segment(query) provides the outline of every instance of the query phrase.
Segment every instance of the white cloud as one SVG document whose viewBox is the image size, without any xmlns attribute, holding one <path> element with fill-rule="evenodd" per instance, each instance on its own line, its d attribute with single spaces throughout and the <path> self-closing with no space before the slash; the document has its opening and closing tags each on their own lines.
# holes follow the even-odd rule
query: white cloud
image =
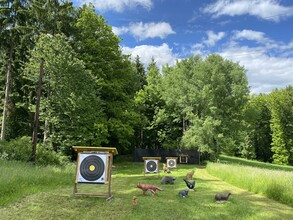
<svg viewBox="0 0 293 220">
<path fill-rule="evenodd" d="M 293 85 L 293 71 L 292 67 L 293 59 L 292 57 L 283 57 L 271 56 L 267 55 L 268 51 L 267 49 L 262 47 L 250 48 L 246 46 L 237 46 L 233 45 L 233 46 L 227 48 L 218 54 L 224 57 L 239 63 L 240 65 L 244 66 L 247 71 L 247 75 L 250 87 L 251 87 L 251 93 L 261 93 L 271 92 L 273 88 L 283 88 L 289 85 Z"/>
<path fill-rule="evenodd" d="M 160 46 L 146 45 L 142 45 L 134 47 L 135 48 L 126 47 L 122 47 L 122 50 L 124 54 L 130 54 L 133 59 L 138 55 L 139 56 L 142 63 L 146 66 L 151 62 L 152 58 L 154 58 L 156 62 L 158 67 L 161 68 L 162 66 L 167 64 L 171 66 L 175 64 L 177 59 L 176 54 L 173 54 L 172 49 L 165 43 L 164 43 Z"/>
<path fill-rule="evenodd" d="M 251 30 L 247 30 L 245 29 L 241 31 L 236 31 L 234 35 L 234 39 L 246 39 L 248 40 L 260 42 L 269 41 L 269 39 L 265 37 L 265 33 Z"/>
<path fill-rule="evenodd" d="M 144 40 L 148 38 L 154 38 L 158 37 L 162 39 L 166 38 L 167 36 L 171 34 L 175 34 L 175 33 L 169 23 L 164 22 L 154 23 L 155 22 L 148 23 L 138 22 L 136 23 L 130 23 L 128 27 L 122 26 L 124 27 L 115 27 L 113 28 L 113 32 L 117 35 L 126 34 L 124 33 L 129 33 L 133 36 L 140 41 Z"/>
<path fill-rule="evenodd" d="M 215 18 L 223 15 L 227 15 L 232 16 L 249 14 L 249 15 L 258 17 L 265 20 L 269 20 L 277 22 L 284 18 L 288 17 L 293 15 L 293 7 L 286 7 L 279 4 L 279 1 L 275 0 L 217 0 L 216 2 L 205 7 L 202 12 L 206 13 L 213 14 Z"/>
<path fill-rule="evenodd" d="M 103 11 L 107 11 L 111 10 L 119 12 L 123 12 L 124 10 L 128 8 L 132 8 L 132 9 L 138 6 L 141 6 L 146 9 L 149 10 L 152 8 L 153 4 L 152 0 L 78 0 L 79 3 L 84 4 L 89 4 L 90 2 L 94 5 L 96 9 Z"/>
<path fill-rule="evenodd" d="M 207 32 L 208 38 L 202 42 L 208 46 L 213 46 L 215 45 L 217 41 L 221 40 L 225 35 L 225 33 L 224 32 L 220 32 L 217 34 L 216 34 L 212 31 L 209 31 Z"/>
</svg>

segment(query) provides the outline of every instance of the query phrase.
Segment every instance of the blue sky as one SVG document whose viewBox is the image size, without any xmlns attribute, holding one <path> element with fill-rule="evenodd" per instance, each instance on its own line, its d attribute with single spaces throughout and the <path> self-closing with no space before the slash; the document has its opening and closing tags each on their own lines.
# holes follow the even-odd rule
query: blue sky
<svg viewBox="0 0 293 220">
<path fill-rule="evenodd" d="M 276 88 L 284 88 L 288 85 L 293 85 L 293 0 L 288 0 L 74 0 L 74 5 L 78 6 L 92 2 L 96 9 L 97 14 L 101 14 L 113 28 L 113 32 L 122 38 L 120 45 L 124 53 L 129 54 L 133 57 L 140 56 L 142 62 L 147 65 L 150 61 L 153 56 L 159 67 L 166 64 L 173 65 L 178 60 L 198 54 L 204 57 L 212 53 L 216 53 L 228 59 L 238 62 L 246 69 L 251 93 L 267 93 Z"/>
</svg>

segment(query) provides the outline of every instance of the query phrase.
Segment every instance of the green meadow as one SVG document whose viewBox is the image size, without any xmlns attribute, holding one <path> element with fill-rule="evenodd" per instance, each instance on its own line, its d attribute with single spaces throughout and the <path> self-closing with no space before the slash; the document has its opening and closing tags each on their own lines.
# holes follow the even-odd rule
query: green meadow
<svg viewBox="0 0 293 220">
<path fill-rule="evenodd" d="M 57 167 L 36 167 L 17 162 L 0 161 L 1 168 L 0 179 L 0 186 L 1 202 L 0 207 L 1 219 L 99 219 L 187 219 L 290 219 L 293 215 L 293 207 L 274 200 L 260 194 L 256 194 L 243 189 L 222 180 L 212 174 L 212 166 L 218 166 L 224 169 L 232 169 L 232 165 L 208 164 L 208 168 L 191 165 L 178 164 L 176 169 L 172 169 L 170 174 L 143 174 L 144 163 L 124 162 L 114 162 L 111 189 L 114 198 L 109 200 L 98 198 L 78 197 L 73 195 L 73 188 L 75 176 L 75 165 L 69 165 L 63 168 Z M 196 191 L 190 191 L 186 198 L 180 198 L 177 192 L 187 188 L 183 179 L 190 170 L 195 169 Z M 135 187 L 138 182 L 154 184 L 164 189 L 153 196 L 149 191 L 144 197 L 141 190 Z M 78 184 L 78 190 L 96 193 L 107 189 L 108 185 L 92 184 Z M 228 202 L 224 203 L 216 203 L 213 198 L 217 192 L 232 192 Z M 161 178 L 166 175 L 176 177 L 175 185 L 161 185 Z M 134 195 L 138 198 L 138 205 L 134 207 L 131 200 Z"/>
</svg>

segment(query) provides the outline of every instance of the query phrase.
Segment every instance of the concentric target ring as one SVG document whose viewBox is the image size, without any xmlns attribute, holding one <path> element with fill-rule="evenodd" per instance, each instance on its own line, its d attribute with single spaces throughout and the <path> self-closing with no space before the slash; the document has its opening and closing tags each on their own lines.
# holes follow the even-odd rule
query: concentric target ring
<svg viewBox="0 0 293 220">
<path fill-rule="evenodd" d="M 169 167 L 174 167 L 175 165 L 175 161 L 173 160 L 169 160 L 168 163 Z"/>
<path fill-rule="evenodd" d="M 154 161 L 148 161 L 146 165 L 148 171 L 151 172 L 155 172 L 157 169 L 157 163 Z"/>
<path fill-rule="evenodd" d="M 95 155 L 92 155 L 85 158 L 84 159 L 81 163 L 80 166 L 80 173 L 83 178 L 88 181 L 95 181 L 99 179 L 103 174 L 105 169 L 105 166 L 103 160 L 99 157 Z"/>
</svg>

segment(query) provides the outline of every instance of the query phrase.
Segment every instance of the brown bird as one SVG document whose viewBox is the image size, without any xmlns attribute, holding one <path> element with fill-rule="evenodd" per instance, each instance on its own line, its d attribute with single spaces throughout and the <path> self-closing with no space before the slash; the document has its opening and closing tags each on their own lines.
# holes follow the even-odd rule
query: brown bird
<svg viewBox="0 0 293 220">
<path fill-rule="evenodd" d="M 132 201 L 133 206 L 136 207 L 138 204 L 138 198 L 135 196 L 133 196 Z"/>
</svg>

